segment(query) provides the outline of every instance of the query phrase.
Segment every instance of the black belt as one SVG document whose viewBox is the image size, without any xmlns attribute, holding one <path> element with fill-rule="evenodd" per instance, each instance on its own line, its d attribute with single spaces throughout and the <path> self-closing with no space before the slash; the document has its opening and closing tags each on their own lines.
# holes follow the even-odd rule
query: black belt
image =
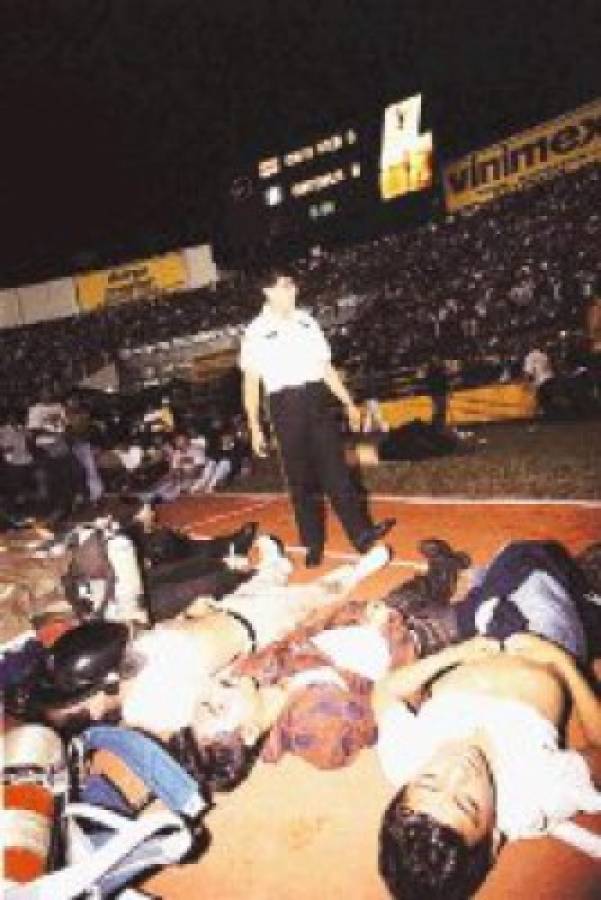
<svg viewBox="0 0 601 900">
<path fill-rule="evenodd" d="M 243 626 L 250 640 L 250 652 L 255 653 L 257 649 L 257 637 L 255 629 L 249 620 L 242 615 L 232 610 L 226 609 L 220 610 L 237 621 Z"/>
<path fill-rule="evenodd" d="M 307 390 L 325 386 L 323 379 L 317 379 L 319 380 L 308 381 L 295 385 L 284 386 L 275 391 L 269 392 L 268 397 L 269 399 L 281 396 L 298 394 Z"/>
</svg>

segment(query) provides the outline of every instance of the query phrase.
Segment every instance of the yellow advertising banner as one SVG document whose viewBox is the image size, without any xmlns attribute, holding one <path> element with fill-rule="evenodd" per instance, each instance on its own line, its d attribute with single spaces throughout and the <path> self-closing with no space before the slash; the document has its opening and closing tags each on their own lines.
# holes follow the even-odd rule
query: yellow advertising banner
<svg viewBox="0 0 601 900">
<path fill-rule="evenodd" d="M 536 409 L 535 392 L 527 385 L 519 383 L 508 383 L 456 390 L 450 394 L 447 417 L 448 424 L 453 425 L 480 422 L 514 420 L 534 417 Z M 432 406 L 430 396 L 420 394 L 393 401 L 386 401 L 381 404 L 383 414 L 386 421 L 391 427 L 397 427 L 415 419 L 430 422 L 432 414 Z"/>
<path fill-rule="evenodd" d="M 489 201 L 503 193 L 516 190 L 542 178 L 579 167 L 595 160 L 601 160 L 601 97 L 571 112 L 522 132 L 487 148 L 479 150 L 444 167 L 443 178 L 446 206 L 449 212 L 468 206 Z"/>
<path fill-rule="evenodd" d="M 146 298 L 185 289 L 187 282 L 187 270 L 183 255 L 179 252 L 172 252 L 163 255 L 104 270 L 94 271 L 76 277 L 78 303 L 81 309 L 88 311 L 104 305 L 125 302 L 140 298 Z"/>
</svg>

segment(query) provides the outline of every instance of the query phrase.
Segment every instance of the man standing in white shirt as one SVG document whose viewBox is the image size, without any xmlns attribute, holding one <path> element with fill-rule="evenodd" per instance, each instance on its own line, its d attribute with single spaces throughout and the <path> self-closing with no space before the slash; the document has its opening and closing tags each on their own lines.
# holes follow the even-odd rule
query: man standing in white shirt
<svg viewBox="0 0 601 900">
<path fill-rule="evenodd" d="M 262 285 L 266 301 L 261 312 L 247 327 L 241 345 L 240 366 L 244 374 L 243 401 L 249 425 L 253 452 L 259 457 L 266 456 L 266 444 L 260 420 L 260 393 L 262 385 L 268 397 L 270 417 L 273 426 L 302 544 L 307 548 L 306 565 L 310 567 L 320 565 L 325 540 L 319 489 L 328 497 L 352 544 L 363 554 L 392 528 L 396 520 L 387 519 L 377 524 L 371 522 L 349 472 L 339 431 L 329 406 L 332 394 L 344 406 L 351 428 L 359 430 L 361 414 L 331 363 L 330 348 L 319 324 L 308 312 L 296 309 L 297 285 L 289 275 L 276 271 L 269 274 Z"/>
</svg>

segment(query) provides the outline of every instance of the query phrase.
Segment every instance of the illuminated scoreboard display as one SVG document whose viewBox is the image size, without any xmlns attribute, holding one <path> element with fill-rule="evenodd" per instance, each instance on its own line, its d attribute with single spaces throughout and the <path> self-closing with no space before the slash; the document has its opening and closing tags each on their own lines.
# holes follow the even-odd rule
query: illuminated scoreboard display
<svg viewBox="0 0 601 900">
<path fill-rule="evenodd" d="M 429 190 L 433 183 L 433 132 L 422 128 L 422 96 L 417 95 L 389 104 L 377 120 L 349 126 L 324 134 L 280 152 L 262 157 L 249 169 L 234 178 L 230 186 L 230 221 L 235 229 L 241 226 L 248 239 L 258 242 L 302 233 L 307 237 L 331 223 L 343 227 L 357 217 L 383 207 L 396 207 L 411 196 Z"/>
<path fill-rule="evenodd" d="M 334 190 L 361 178 L 362 164 L 359 137 L 354 129 L 350 128 L 342 132 L 338 132 L 319 139 L 315 142 L 289 151 L 283 154 L 262 159 L 258 163 L 256 175 L 262 202 L 269 208 L 274 208 L 286 202 L 302 201 L 309 217 L 314 219 L 336 212 L 336 192 L 341 197 L 348 195 L 348 191 Z"/>
</svg>

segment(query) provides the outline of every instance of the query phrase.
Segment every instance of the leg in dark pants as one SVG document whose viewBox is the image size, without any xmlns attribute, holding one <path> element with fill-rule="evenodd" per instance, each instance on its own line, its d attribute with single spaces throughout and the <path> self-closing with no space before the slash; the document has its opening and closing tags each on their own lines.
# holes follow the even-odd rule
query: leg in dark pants
<svg viewBox="0 0 601 900">
<path fill-rule="evenodd" d="M 168 573 L 155 573 L 151 570 L 145 574 L 145 597 L 150 620 L 153 624 L 176 616 L 185 611 L 198 597 L 210 597 L 217 600 L 232 592 L 250 577 L 247 573 L 233 572 L 222 563 L 214 562 L 210 568 L 205 561 L 186 560 L 177 567 L 172 567 Z"/>
<path fill-rule="evenodd" d="M 316 395 L 310 409 L 311 423 L 310 432 L 311 464 L 318 477 L 324 492 L 330 502 L 350 541 L 355 545 L 362 534 L 372 526 L 363 498 L 354 482 L 345 457 L 344 448 L 338 424 L 335 420 L 328 397 L 327 388 L 320 386 L 318 390 L 312 392 Z"/>
<path fill-rule="evenodd" d="M 277 393 L 270 398 L 271 415 L 278 440 L 282 464 L 287 482 L 301 540 L 304 546 L 311 548 L 323 548 L 324 538 L 323 512 L 321 496 L 322 492 L 328 497 L 350 540 L 355 543 L 361 534 L 372 525 L 364 509 L 360 495 L 352 480 L 346 463 L 340 434 L 329 405 L 329 392 L 323 384 L 312 384 L 300 389 L 288 389 Z"/>
<path fill-rule="evenodd" d="M 311 446 L 309 435 L 310 424 L 309 403 L 304 390 L 285 390 L 270 398 L 271 416 L 277 438 L 282 468 L 293 507 L 297 526 L 301 542 L 305 547 L 323 547 L 324 537 L 323 507 L 317 475 L 312 469 Z"/>
</svg>

